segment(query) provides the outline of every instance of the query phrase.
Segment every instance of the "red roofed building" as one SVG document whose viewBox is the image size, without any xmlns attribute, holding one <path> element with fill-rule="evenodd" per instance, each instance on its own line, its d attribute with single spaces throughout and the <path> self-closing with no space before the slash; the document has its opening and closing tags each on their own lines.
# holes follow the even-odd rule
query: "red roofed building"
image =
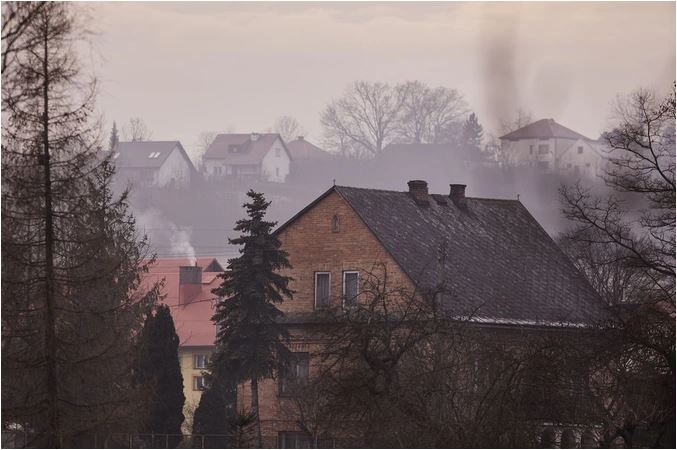
<svg viewBox="0 0 677 450">
<path fill-rule="evenodd" d="M 225 270 L 215 258 L 207 257 L 199 257 L 192 261 L 187 258 L 160 258 L 149 268 L 149 272 L 144 278 L 144 285 L 149 286 L 156 282 L 164 281 L 162 302 L 169 306 L 180 341 L 179 357 L 184 384 L 184 392 L 186 399 L 185 410 L 190 413 L 197 407 L 201 396 L 204 379 L 201 374 L 205 369 L 209 355 L 213 352 L 216 328 L 211 320 L 216 297 L 210 292 L 223 281 L 217 275 Z"/>
</svg>

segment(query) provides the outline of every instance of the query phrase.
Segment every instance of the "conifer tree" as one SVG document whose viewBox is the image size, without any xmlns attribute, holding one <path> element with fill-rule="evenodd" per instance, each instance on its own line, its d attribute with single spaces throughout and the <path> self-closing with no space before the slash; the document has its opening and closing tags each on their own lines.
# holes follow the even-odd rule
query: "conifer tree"
<svg viewBox="0 0 677 450">
<path fill-rule="evenodd" d="M 237 431 L 236 396 L 236 384 L 224 377 L 215 377 L 206 372 L 208 383 L 207 389 L 203 392 L 193 417 L 193 435 L 195 435 L 193 445 L 198 448 L 221 448 L 238 447 L 234 439 Z"/>
<path fill-rule="evenodd" d="M 169 307 L 165 305 L 159 305 L 154 314 L 148 314 L 140 337 L 139 360 L 136 378 L 137 382 L 149 393 L 148 404 L 148 414 L 144 424 L 144 433 L 151 434 L 170 434 L 168 440 L 161 439 L 151 444 L 154 448 L 158 446 L 164 448 L 167 443 L 171 448 L 175 448 L 181 440 L 181 425 L 184 419 L 183 410 L 185 398 L 183 391 L 183 382 L 178 355 L 179 341 Z"/>
<path fill-rule="evenodd" d="M 280 269 L 290 268 L 287 253 L 281 249 L 281 243 L 272 232 L 275 222 L 264 221 L 264 217 L 269 204 L 262 194 L 250 190 L 246 195 L 252 200 L 244 205 L 248 217 L 237 221 L 235 230 L 242 233 L 237 239 L 229 239 L 230 244 L 241 246 L 239 256 L 229 260 L 228 269 L 220 276 L 223 280 L 222 284 L 212 292 L 220 297 L 213 319 L 217 327 L 216 351 L 212 359 L 215 375 L 230 373 L 238 383 L 250 381 L 252 395 L 251 411 L 256 417 L 256 436 L 258 448 L 263 446 L 260 425 L 258 391 L 258 380 L 273 376 L 281 365 L 289 360 L 289 351 L 285 342 L 288 338 L 287 329 L 278 322 L 283 315 L 276 305 L 286 298 L 291 299 L 293 294 L 287 285 L 292 279 L 279 273 Z"/>
<path fill-rule="evenodd" d="M 119 142 L 119 135 L 116 123 L 114 120 L 109 140 L 109 151 L 113 151 L 116 146 Z"/>
<path fill-rule="evenodd" d="M 463 127 L 462 138 L 464 144 L 468 150 L 481 152 L 481 145 L 483 137 L 483 126 L 479 123 L 477 115 L 475 113 L 471 113 L 464 123 Z"/>
</svg>

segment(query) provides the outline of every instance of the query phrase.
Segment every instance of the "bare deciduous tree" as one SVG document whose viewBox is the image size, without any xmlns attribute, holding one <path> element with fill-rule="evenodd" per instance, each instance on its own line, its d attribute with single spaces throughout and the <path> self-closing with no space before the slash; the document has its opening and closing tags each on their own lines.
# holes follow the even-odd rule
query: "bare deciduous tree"
<svg viewBox="0 0 677 450">
<path fill-rule="evenodd" d="M 285 143 L 287 143 L 295 139 L 299 136 L 305 135 L 306 133 L 302 126 L 298 122 L 295 118 L 286 115 L 278 118 L 275 122 L 274 127 L 274 132 L 279 133 Z"/>
<path fill-rule="evenodd" d="M 462 95 L 456 90 L 443 87 L 431 88 L 419 81 L 410 81 L 405 83 L 407 95 L 397 129 L 397 137 L 400 142 L 417 144 L 426 143 L 451 143 L 457 140 L 463 119 L 468 109 Z"/>
<path fill-rule="evenodd" d="M 152 132 L 148 128 L 143 120 L 143 119 L 137 117 L 130 119 L 129 124 L 122 128 L 122 133 L 125 139 L 125 140 L 135 142 L 145 141 L 149 140 L 152 136 Z"/>
<path fill-rule="evenodd" d="M 509 133 L 525 126 L 533 122 L 532 114 L 530 112 L 526 111 L 521 108 L 519 108 L 515 111 L 514 116 L 508 118 L 504 118 L 500 120 L 499 128 L 499 132 L 501 136 Z"/>
<path fill-rule="evenodd" d="M 344 153 L 349 152 L 360 157 L 371 157 L 380 153 L 384 147 L 396 137 L 400 118 L 408 93 L 408 85 L 391 86 L 380 82 L 372 83 L 364 81 L 357 81 L 350 85 L 342 97 L 330 103 L 322 114 L 321 121 L 324 128 L 326 143 L 336 151 Z"/>
</svg>

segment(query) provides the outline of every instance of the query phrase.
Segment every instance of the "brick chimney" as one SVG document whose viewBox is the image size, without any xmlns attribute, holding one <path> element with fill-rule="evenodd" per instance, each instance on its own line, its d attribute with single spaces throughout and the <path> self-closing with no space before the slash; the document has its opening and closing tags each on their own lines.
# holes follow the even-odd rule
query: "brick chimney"
<svg viewBox="0 0 677 450">
<path fill-rule="evenodd" d="M 202 288 L 202 267 L 196 266 L 179 266 L 179 304 L 183 306 L 190 304 L 201 292 Z"/>
<path fill-rule="evenodd" d="M 449 196 L 455 205 L 460 208 L 466 208 L 467 204 L 465 194 L 466 184 L 450 184 L 450 192 Z"/>
<path fill-rule="evenodd" d="M 418 204 L 422 206 L 429 204 L 429 199 L 427 182 L 423 180 L 412 180 L 408 182 L 409 192 L 416 202 Z"/>
</svg>

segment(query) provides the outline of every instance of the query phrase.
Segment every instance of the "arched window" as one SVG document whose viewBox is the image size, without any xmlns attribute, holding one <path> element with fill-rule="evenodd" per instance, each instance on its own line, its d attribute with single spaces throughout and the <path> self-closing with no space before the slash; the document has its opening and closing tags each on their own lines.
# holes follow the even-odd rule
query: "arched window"
<svg viewBox="0 0 677 450">
<path fill-rule="evenodd" d="M 331 229 L 333 233 L 337 233 L 339 232 L 340 224 L 339 217 L 336 215 L 334 215 L 332 219 L 331 225 Z"/>
</svg>

